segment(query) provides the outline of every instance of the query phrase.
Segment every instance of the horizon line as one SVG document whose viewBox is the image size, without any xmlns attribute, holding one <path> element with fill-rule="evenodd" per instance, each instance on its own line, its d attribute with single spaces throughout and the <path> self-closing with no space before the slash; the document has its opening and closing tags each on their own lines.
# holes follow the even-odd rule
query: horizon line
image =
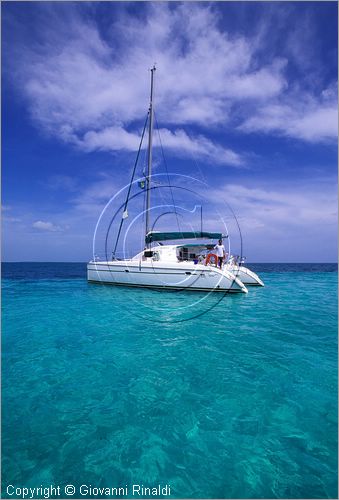
<svg viewBox="0 0 339 500">
<path fill-rule="evenodd" d="M 1 261 L 1 264 L 18 264 L 25 263 L 54 264 L 86 264 L 90 261 Z M 246 264 L 319 264 L 338 264 L 338 261 L 315 262 L 311 261 L 289 262 L 283 261 L 285 262 L 277 261 L 263 261 L 259 262 L 251 261 L 247 261 Z"/>
</svg>

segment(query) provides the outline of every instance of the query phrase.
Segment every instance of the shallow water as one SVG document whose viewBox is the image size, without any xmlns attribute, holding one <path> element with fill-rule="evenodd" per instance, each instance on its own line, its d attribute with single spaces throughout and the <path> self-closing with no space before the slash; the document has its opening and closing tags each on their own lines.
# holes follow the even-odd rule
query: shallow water
<svg viewBox="0 0 339 500">
<path fill-rule="evenodd" d="M 187 498 L 337 498 L 337 269 L 335 265 L 265 264 L 249 266 L 265 281 L 265 288 L 250 288 L 248 294 L 220 296 L 189 293 L 171 293 L 87 284 L 84 264 L 25 264 L 4 264 L 3 272 L 2 395 L 2 468 L 3 498 L 8 498 L 6 484 L 30 487 L 67 484 L 118 487 L 140 484 L 147 486 L 170 485 L 172 497 Z"/>
</svg>

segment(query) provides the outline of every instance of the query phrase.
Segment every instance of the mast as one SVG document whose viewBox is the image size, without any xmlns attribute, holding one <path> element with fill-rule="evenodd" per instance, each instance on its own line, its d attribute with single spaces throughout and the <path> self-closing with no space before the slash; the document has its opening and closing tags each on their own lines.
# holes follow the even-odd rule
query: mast
<svg viewBox="0 0 339 500">
<path fill-rule="evenodd" d="M 153 126 L 153 120 L 154 116 L 153 109 L 153 100 L 154 78 L 154 73 L 156 70 L 155 64 L 151 70 L 151 92 L 150 96 L 149 119 L 150 119 L 149 124 L 148 154 L 148 164 L 146 181 L 147 185 L 146 198 L 146 217 L 145 236 L 150 230 L 150 213 L 149 215 L 150 207 L 150 197 L 152 162 L 152 148 Z"/>
</svg>

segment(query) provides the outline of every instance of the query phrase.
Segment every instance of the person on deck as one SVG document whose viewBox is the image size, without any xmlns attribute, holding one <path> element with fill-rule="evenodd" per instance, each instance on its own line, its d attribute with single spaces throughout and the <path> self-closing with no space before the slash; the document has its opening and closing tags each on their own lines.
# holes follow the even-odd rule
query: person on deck
<svg viewBox="0 0 339 500">
<path fill-rule="evenodd" d="M 225 248 L 223 244 L 221 238 L 218 242 L 218 243 L 214 248 L 215 251 L 216 249 L 216 254 L 218 258 L 218 265 L 221 270 L 222 268 L 223 260 L 225 259 L 226 255 Z"/>
</svg>

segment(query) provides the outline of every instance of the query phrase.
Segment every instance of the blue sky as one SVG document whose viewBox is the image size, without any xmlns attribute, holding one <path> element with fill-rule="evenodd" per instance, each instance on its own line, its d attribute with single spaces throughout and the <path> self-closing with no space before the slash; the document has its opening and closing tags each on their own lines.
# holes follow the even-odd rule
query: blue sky
<svg viewBox="0 0 339 500">
<path fill-rule="evenodd" d="M 129 181 L 148 105 L 150 68 L 156 62 L 156 115 L 167 166 L 177 187 L 173 191 L 175 200 L 182 208 L 182 223 L 195 228 L 200 227 L 196 211 L 184 222 L 184 218 L 199 201 L 198 197 L 183 191 L 182 187 L 196 188 L 203 179 L 209 185 L 203 189 L 204 228 L 217 231 L 226 220 L 232 238 L 233 250 L 238 253 L 239 239 L 225 201 L 231 206 L 240 223 L 245 253 L 249 262 L 336 262 L 337 251 L 337 3 L 320 2 L 104 2 L 10 2 L 2 4 L 2 149 L 3 261 L 86 261 L 91 258 L 93 234 L 99 217 L 109 200 Z M 138 251 L 142 237 L 142 216 L 133 221 L 142 206 L 142 196 L 137 196 L 129 217 L 128 249 Z M 165 169 L 157 132 L 155 132 L 154 170 L 163 182 Z M 114 198 L 101 220 L 98 254 L 118 197 Z M 171 205 L 170 190 L 158 190 L 153 196 L 153 203 Z M 157 229 L 175 229 L 174 216 L 168 216 Z M 114 223 L 109 234 L 108 245 L 113 246 Z M 142 150 L 140 176 L 146 155 Z"/>
</svg>

